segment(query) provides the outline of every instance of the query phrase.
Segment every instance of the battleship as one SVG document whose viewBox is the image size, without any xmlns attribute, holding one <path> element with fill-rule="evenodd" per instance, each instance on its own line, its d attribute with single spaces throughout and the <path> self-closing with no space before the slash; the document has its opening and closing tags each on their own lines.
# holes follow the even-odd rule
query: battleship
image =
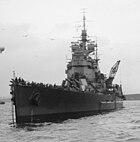
<svg viewBox="0 0 140 142">
<path fill-rule="evenodd" d="M 99 64 L 98 49 L 98 45 L 96 40 L 89 39 L 86 28 L 86 21 L 85 14 L 83 14 L 83 23 L 81 31 L 81 34 L 79 38 L 76 42 L 71 42 L 71 49 L 72 57 L 70 61 L 68 62 L 67 67 L 65 72 L 67 77 L 63 80 L 61 85 L 51 84 L 38 83 L 33 81 L 29 82 L 20 77 L 13 77 L 10 82 L 10 93 L 12 96 L 11 98 L 13 106 L 13 118 L 17 124 L 26 123 L 32 123 L 51 122 L 56 121 L 65 120 L 69 118 L 76 118 L 98 114 L 105 112 L 109 112 L 115 110 L 123 108 L 123 100 L 126 98 L 124 97 L 121 84 L 114 84 L 113 81 L 118 70 L 119 65 L 120 63 L 120 59 L 113 65 L 111 69 L 108 77 L 100 71 Z"/>
</svg>

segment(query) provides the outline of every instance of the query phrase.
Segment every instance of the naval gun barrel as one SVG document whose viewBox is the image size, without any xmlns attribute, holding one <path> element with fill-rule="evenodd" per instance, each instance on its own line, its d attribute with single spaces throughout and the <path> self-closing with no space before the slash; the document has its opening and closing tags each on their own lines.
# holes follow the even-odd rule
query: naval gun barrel
<svg viewBox="0 0 140 142">
<path fill-rule="evenodd" d="M 73 88 L 77 90 L 79 90 L 79 89 L 76 85 L 73 79 L 72 78 L 72 82 L 70 79 L 66 79 L 66 81 L 68 81 L 70 85 L 69 87 Z"/>
</svg>

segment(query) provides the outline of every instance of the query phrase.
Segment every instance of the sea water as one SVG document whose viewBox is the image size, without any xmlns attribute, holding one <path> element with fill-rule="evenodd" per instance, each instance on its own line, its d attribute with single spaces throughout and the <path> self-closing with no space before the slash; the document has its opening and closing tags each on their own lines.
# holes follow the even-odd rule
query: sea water
<svg viewBox="0 0 140 142">
<path fill-rule="evenodd" d="M 13 126 L 12 121 L 12 114 L 11 103 L 7 101 L 4 105 L 0 105 L 0 142 L 140 142 L 140 101 L 125 101 L 124 104 L 124 108 L 120 110 L 108 113 L 98 115 L 94 115 L 89 117 L 83 117 L 79 119 L 71 119 L 64 121 L 60 123 L 41 123 L 22 126 Z"/>
</svg>

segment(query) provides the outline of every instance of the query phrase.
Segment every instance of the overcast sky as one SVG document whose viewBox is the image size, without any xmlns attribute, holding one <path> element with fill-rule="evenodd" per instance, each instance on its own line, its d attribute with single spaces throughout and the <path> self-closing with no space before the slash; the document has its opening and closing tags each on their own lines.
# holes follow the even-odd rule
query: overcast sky
<svg viewBox="0 0 140 142">
<path fill-rule="evenodd" d="M 122 83 L 123 87 L 123 92 L 128 94 L 133 93 L 140 93 L 140 39 L 140 0 L 0 0 L 0 46 L 5 46 L 5 51 L 0 56 L 0 96 L 10 97 L 9 89 L 9 82 L 13 75 L 13 71 L 15 71 L 17 77 L 21 77 L 29 81 L 35 81 L 39 82 L 60 84 L 65 77 L 66 77 L 65 72 L 67 61 L 70 57 L 70 41 L 76 41 L 77 39 L 72 37 L 77 37 L 80 35 L 82 15 L 82 9 L 86 8 L 87 30 L 89 36 L 97 36 L 99 48 L 100 67 L 102 72 L 108 75 L 111 68 L 117 60 L 122 60 L 114 83 Z"/>
</svg>

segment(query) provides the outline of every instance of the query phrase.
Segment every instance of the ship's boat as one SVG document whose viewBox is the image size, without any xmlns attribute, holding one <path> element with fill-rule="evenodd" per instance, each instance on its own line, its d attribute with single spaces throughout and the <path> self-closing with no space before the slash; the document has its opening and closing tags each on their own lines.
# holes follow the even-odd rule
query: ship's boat
<svg viewBox="0 0 140 142">
<path fill-rule="evenodd" d="M 0 104 L 5 104 L 5 102 L 4 101 L 0 101 Z"/>
<path fill-rule="evenodd" d="M 27 123 L 44 122 L 51 121 L 64 120 L 68 118 L 76 118 L 110 111 L 118 109 L 123 108 L 123 101 L 125 98 L 122 91 L 122 86 L 117 84 L 112 83 L 119 66 L 120 62 L 121 61 L 117 61 L 115 65 L 111 69 L 110 73 L 108 77 L 100 71 L 99 66 L 99 62 L 97 49 L 98 45 L 97 46 L 97 41 L 88 39 L 87 32 L 85 25 L 85 15 L 83 15 L 83 27 L 80 40 L 71 43 L 72 57 L 71 61 L 67 65 L 66 73 L 67 75 L 66 79 L 63 80 L 61 85 L 53 85 L 33 82 L 28 82 L 21 78 L 14 77 L 10 82 L 11 90 L 12 100 L 15 110 L 15 118 L 17 124 L 23 123 Z"/>
</svg>

